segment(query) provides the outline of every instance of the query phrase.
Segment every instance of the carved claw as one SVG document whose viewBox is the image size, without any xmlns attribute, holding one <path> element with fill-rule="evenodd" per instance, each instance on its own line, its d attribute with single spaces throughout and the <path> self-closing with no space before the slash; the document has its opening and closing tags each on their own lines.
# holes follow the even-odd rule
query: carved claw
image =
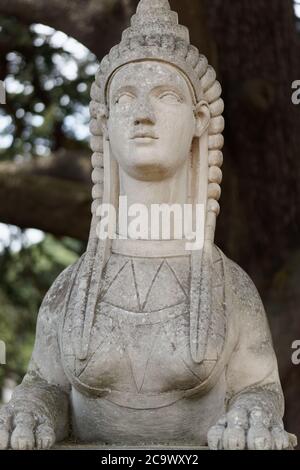
<svg viewBox="0 0 300 470">
<path fill-rule="evenodd" d="M 230 410 L 227 415 L 227 425 L 224 430 L 223 437 L 223 446 L 225 450 L 243 450 L 246 445 L 246 432 L 248 425 L 248 419 L 247 414 L 245 410 L 240 408 Z"/>
<path fill-rule="evenodd" d="M 47 424 L 42 424 L 37 427 L 36 432 L 36 445 L 37 449 L 41 450 L 50 449 L 54 444 L 56 440 L 56 437 L 52 427 Z"/>
<path fill-rule="evenodd" d="M 213 450 L 221 450 L 223 447 L 223 436 L 227 421 L 225 416 L 219 420 L 217 424 L 210 429 L 208 435 L 208 444 L 210 449 Z"/>
<path fill-rule="evenodd" d="M 10 433 L 12 419 L 12 415 L 11 411 L 8 406 L 5 406 L 1 408 L 0 413 L 0 450 L 4 450 L 8 448 L 9 445 Z"/>
</svg>

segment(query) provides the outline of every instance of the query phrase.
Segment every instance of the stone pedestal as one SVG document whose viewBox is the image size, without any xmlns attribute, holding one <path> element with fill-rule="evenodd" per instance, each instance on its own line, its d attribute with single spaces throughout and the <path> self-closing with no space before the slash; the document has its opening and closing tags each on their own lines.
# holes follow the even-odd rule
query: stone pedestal
<svg viewBox="0 0 300 470">
<path fill-rule="evenodd" d="M 70 441 L 71 442 L 63 442 L 55 446 L 53 450 L 88 450 L 111 451 L 160 451 L 164 450 L 169 451 L 180 451 L 184 450 L 188 452 L 194 451 L 204 450 L 208 450 L 208 447 L 200 446 L 196 446 L 184 445 L 180 446 L 176 445 L 166 445 L 158 446 L 160 445 L 138 446 L 129 446 L 107 445 L 100 443 L 82 444 Z"/>
</svg>

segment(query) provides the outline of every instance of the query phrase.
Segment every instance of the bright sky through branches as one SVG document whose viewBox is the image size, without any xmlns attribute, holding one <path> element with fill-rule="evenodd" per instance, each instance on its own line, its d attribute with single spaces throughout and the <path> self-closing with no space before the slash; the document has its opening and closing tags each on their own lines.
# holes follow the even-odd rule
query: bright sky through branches
<svg viewBox="0 0 300 470">
<path fill-rule="evenodd" d="M 295 6 L 294 4 L 295 12 L 296 15 L 299 19 L 300 17 L 300 0 L 294 0 Z"/>
<path fill-rule="evenodd" d="M 0 253 L 4 248 L 9 247 L 14 252 L 18 252 L 24 246 L 29 246 L 38 243 L 42 241 L 44 237 L 44 233 L 38 230 L 34 229 L 26 229 L 21 235 L 21 231 L 18 227 L 10 226 L 0 223 Z"/>
<path fill-rule="evenodd" d="M 41 24 L 33 24 L 29 28 L 38 35 L 35 41 L 35 46 L 42 46 L 47 40 L 51 46 L 58 49 L 61 48 L 70 54 L 69 56 L 58 53 L 53 56 L 54 63 L 57 68 L 63 77 L 71 81 L 76 80 L 78 73 L 78 63 L 94 57 L 94 62 L 87 66 L 87 73 L 92 76 L 96 73 L 98 66 L 97 60 L 87 48 L 76 40 L 68 36 L 62 32 Z M 78 140 L 86 140 L 89 136 L 89 111 L 87 106 L 79 108 L 78 112 L 66 117 L 64 124 L 65 128 L 73 133 Z M 23 84 L 10 74 L 5 80 L 6 92 L 13 94 L 29 94 L 33 91 Z M 0 148 L 4 149 L 10 147 L 12 143 L 12 136 L 4 132 L 10 123 L 11 119 L 8 115 L 0 115 Z M 40 127 L 43 123 L 43 119 L 37 115 L 30 116 L 32 126 Z M 55 81 L 50 77 L 46 84 L 47 90 L 51 90 L 55 85 Z M 19 60 L 18 56 L 13 52 L 9 54 L 9 60 L 13 62 Z"/>
</svg>

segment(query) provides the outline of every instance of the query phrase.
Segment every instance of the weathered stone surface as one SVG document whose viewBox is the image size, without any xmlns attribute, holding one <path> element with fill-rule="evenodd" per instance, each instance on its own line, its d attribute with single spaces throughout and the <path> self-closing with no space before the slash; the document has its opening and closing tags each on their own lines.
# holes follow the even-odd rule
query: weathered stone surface
<svg viewBox="0 0 300 470">
<path fill-rule="evenodd" d="M 15 449 L 48 448 L 71 435 L 84 446 L 89 443 L 100 442 L 119 447 L 158 446 L 208 446 L 212 449 L 284 449 L 295 445 L 296 439 L 284 430 L 282 421 L 284 406 L 277 365 L 264 309 L 254 285 L 241 268 L 227 258 L 214 244 L 216 220 L 219 210 L 224 119 L 220 85 L 206 59 L 189 42 L 187 30 L 179 25 L 166 0 L 142 0 L 129 30 L 124 33 L 122 41 L 103 61 L 92 89 L 91 124 L 93 159 L 93 217 L 88 248 L 81 260 L 61 274 L 46 296 L 39 314 L 35 347 L 28 372 L 9 405 L 0 411 L 0 448 L 10 446 Z M 124 220 L 124 213 L 120 213 L 116 224 L 109 218 L 109 235 L 119 235 L 118 239 L 100 239 L 99 230 L 101 202 L 108 203 L 116 210 L 121 203 L 120 196 L 126 199 L 130 208 L 137 204 L 150 211 L 155 204 L 183 208 L 189 203 L 195 210 L 200 204 L 204 209 L 204 223 L 197 226 L 196 236 L 205 241 L 195 250 L 177 237 L 178 219 L 166 216 L 170 230 L 167 239 L 163 236 L 162 223 L 157 219 L 153 226 L 140 222 L 141 237 L 130 231 L 132 219 Z M 151 236 L 153 227 L 157 236 Z"/>
</svg>

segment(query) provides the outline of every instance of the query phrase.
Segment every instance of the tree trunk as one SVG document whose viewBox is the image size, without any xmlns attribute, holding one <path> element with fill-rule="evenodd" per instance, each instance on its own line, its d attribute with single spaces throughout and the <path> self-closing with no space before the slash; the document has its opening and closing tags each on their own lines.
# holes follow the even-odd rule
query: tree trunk
<svg viewBox="0 0 300 470">
<path fill-rule="evenodd" d="M 257 274 L 257 263 L 264 269 L 264 276 L 280 266 L 287 256 L 291 248 L 298 245 L 299 233 L 300 161 L 298 157 L 300 145 L 300 106 L 293 106 L 291 99 L 293 81 L 300 77 L 300 46 L 298 40 L 292 0 L 256 0 L 252 2 L 245 0 L 231 1 L 205 0 L 211 32 L 217 44 L 220 76 L 226 108 L 224 184 L 224 196 L 218 234 L 221 241 L 232 256 Z"/>
</svg>

